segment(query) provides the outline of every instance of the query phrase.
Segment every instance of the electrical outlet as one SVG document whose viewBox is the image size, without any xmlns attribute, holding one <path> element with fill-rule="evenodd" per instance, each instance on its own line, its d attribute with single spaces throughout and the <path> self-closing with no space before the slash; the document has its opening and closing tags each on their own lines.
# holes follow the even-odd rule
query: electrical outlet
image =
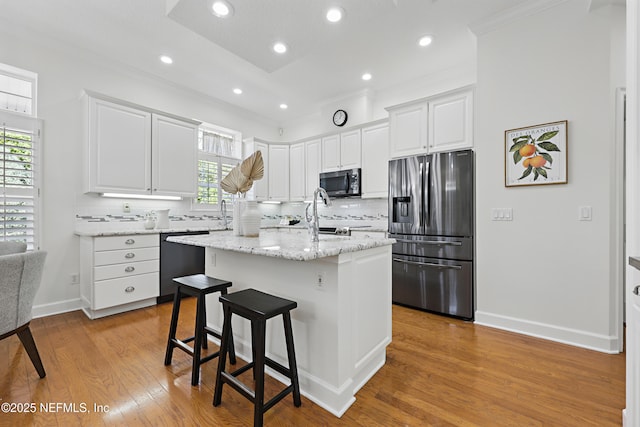
<svg viewBox="0 0 640 427">
<path fill-rule="evenodd" d="M 322 289 L 324 285 L 325 281 L 324 278 L 324 274 L 323 272 L 319 272 L 317 275 L 316 282 L 316 286 L 318 289 Z"/>
<path fill-rule="evenodd" d="M 126 202 L 122 204 L 123 212 L 126 213 L 130 213 L 131 211 L 130 203 Z"/>
<path fill-rule="evenodd" d="M 70 276 L 71 284 L 79 284 L 79 274 L 77 273 L 72 273 Z"/>
</svg>

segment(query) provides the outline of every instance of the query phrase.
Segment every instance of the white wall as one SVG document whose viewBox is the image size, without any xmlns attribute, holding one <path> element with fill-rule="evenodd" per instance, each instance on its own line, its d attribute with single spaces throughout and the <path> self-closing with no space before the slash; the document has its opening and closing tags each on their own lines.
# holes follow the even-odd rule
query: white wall
<svg viewBox="0 0 640 427">
<path fill-rule="evenodd" d="M 625 27 L 624 14 L 612 8 L 589 13 L 587 0 L 569 0 L 537 14 L 513 20 L 494 30 L 478 36 L 478 76 L 475 111 L 476 125 L 475 139 L 477 170 L 477 305 L 476 320 L 480 323 L 610 352 L 618 351 L 622 342 L 620 284 L 615 279 L 622 260 L 616 259 L 616 248 L 622 245 L 610 231 L 615 229 L 618 204 L 612 195 L 616 178 L 622 171 L 616 168 L 616 149 L 614 137 L 614 87 L 624 85 L 624 65 L 624 58 L 616 54 L 611 46 L 624 46 L 624 32 L 611 30 Z M 568 185 L 559 185 L 504 188 L 504 131 L 509 129 L 568 119 Z M 495 222 L 490 220 L 491 207 L 512 207 L 514 220 L 510 222 Z M 578 206 L 592 206 L 593 221 L 578 221 Z"/>
<path fill-rule="evenodd" d="M 82 194 L 82 154 L 83 132 L 80 96 L 85 88 L 114 97 L 189 118 L 194 118 L 241 131 L 246 135 L 260 135 L 266 138 L 276 138 L 278 126 L 245 111 L 190 91 L 186 91 L 156 79 L 145 73 L 120 67 L 90 52 L 72 50 L 48 39 L 46 35 L 6 33 L 0 30 L 0 62 L 38 73 L 38 117 L 44 120 L 44 158 L 42 210 L 43 214 L 41 247 L 48 251 L 43 282 L 36 298 L 34 312 L 38 314 L 48 314 L 78 307 L 79 286 L 71 284 L 71 274 L 79 272 L 78 238 L 74 235 L 75 217 L 78 212 L 93 209 L 97 212 L 111 213 L 123 202 L 103 199 Z M 179 210 L 188 210 L 189 202 L 132 202 L 132 207 L 142 206 L 147 209 L 164 206 Z"/>
</svg>

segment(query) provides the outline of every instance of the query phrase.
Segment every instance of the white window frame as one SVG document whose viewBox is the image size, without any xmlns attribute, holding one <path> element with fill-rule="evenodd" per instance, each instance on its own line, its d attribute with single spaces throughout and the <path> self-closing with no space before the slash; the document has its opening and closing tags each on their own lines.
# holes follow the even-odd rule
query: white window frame
<svg viewBox="0 0 640 427">
<path fill-rule="evenodd" d="M 32 117 L 37 117 L 37 73 L 25 70 L 5 64 L 0 63 L 0 75 L 8 76 L 8 77 L 20 80 L 25 81 L 31 84 L 31 112 L 26 112 L 16 111 L 4 108 L 4 106 L 0 105 L 0 110 L 9 111 L 15 114 L 26 115 Z M 0 87 L 0 91 L 4 91 L 2 87 Z"/>
<path fill-rule="evenodd" d="M 6 111 L 0 110 L 0 130 L 8 129 L 32 134 L 32 144 L 31 151 L 32 159 L 31 163 L 32 181 L 32 186 L 16 188 L 4 184 L 5 180 L 0 183 L 0 222 L 4 222 L 6 217 L 6 213 L 4 208 L 6 199 L 12 197 L 30 197 L 33 201 L 33 217 L 32 224 L 33 231 L 30 237 L 16 236 L 19 238 L 13 238 L 7 235 L 6 222 L 0 230 L 0 241 L 26 241 L 29 250 L 40 249 L 41 235 L 41 198 L 42 144 L 42 120 L 20 114 L 13 113 Z M 4 152 L 5 144 L 1 144 L 0 151 Z M 2 132 L 2 138 L 4 140 L 4 132 Z M 7 171 L 3 165 L 2 170 Z"/>
<path fill-rule="evenodd" d="M 198 154 L 197 158 L 198 164 L 197 168 L 198 178 L 198 194 L 200 190 L 199 180 L 200 166 L 200 160 L 218 163 L 217 178 L 218 194 L 223 195 L 218 200 L 216 204 L 202 203 L 198 203 L 198 195 L 191 199 L 191 209 L 195 211 L 208 211 L 221 209 L 221 201 L 225 200 L 229 202 L 233 200 L 232 195 L 224 192 L 220 186 L 220 181 L 226 176 L 223 172 L 223 164 L 236 166 L 241 160 L 242 142 L 242 136 L 240 132 L 210 124 L 204 123 L 199 128 L 199 135 Z M 231 151 L 228 150 L 218 151 L 209 147 L 204 147 L 202 141 L 202 136 L 203 132 L 214 133 L 228 137 L 233 140 L 233 145 Z M 207 148 L 212 150 L 206 152 Z"/>
</svg>

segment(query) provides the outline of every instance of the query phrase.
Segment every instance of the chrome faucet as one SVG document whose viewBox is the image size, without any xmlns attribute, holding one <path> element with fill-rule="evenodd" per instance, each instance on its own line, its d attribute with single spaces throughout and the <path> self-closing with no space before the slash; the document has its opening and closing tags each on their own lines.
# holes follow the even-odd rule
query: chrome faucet
<svg viewBox="0 0 640 427">
<path fill-rule="evenodd" d="M 226 204 L 226 200 L 222 199 L 224 200 L 221 200 L 221 213 L 223 217 L 224 225 L 224 227 L 225 231 L 228 227 L 227 216 Z"/>
<path fill-rule="evenodd" d="M 311 242 L 319 242 L 319 226 L 317 210 L 317 206 L 318 194 L 322 199 L 322 200 L 326 206 L 331 206 L 331 201 L 329 197 L 324 188 L 318 187 L 314 192 L 313 200 L 312 204 L 308 204 L 305 209 L 305 218 L 311 234 Z M 313 206 L 313 210 L 312 215 L 309 215 L 309 207 Z"/>
</svg>

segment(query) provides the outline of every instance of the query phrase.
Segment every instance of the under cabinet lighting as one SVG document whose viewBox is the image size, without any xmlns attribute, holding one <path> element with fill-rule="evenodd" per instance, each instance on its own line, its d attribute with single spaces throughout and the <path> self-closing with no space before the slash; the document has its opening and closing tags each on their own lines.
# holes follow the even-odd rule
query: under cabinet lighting
<svg viewBox="0 0 640 427">
<path fill-rule="evenodd" d="M 280 204 L 283 202 L 279 201 L 275 201 L 268 200 L 264 201 L 259 201 L 259 203 L 268 204 Z"/>
<path fill-rule="evenodd" d="M 147 195 L 130 194 L 120 193 L 103 193 L 99 194 L 103 197 L 114 198 L 128 198 L 139 199 L 160 200 L 182 200 L 182 197 L 176 196 Z"/>
</svg>

